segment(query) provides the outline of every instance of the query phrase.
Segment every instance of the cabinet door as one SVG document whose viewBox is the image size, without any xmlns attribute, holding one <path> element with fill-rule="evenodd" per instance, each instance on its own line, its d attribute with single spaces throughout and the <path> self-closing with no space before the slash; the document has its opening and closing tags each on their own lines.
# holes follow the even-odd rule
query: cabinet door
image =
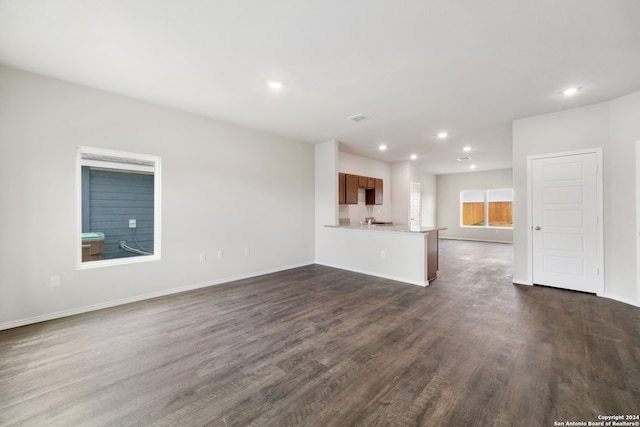
<svg viewBox="0 0 640 427">
<path fill-rule="evenodd" d="M 425 246 L 426 258 L 427 280 L 429 281 L 433 280 L 437 277 L 438 267 L 438 232 L 436 231 L 426 233 L 425 238 L 426 239 Z"/>
<path fill-rule="evenodd" d="M 345 197 L 345 204 L 358 204 L 358 176 L 354 175 L 346 174 Z"/>
<path fill-rule="evenodd" d="M 339 173 L 338 185 L 339 199 L 338 203 L 341 204 L 345 204 L 345 191 L 346 177 L 344 173 Z"/>
<path fill-rule="evenodd" d="M 382 205 L 383 203 L 383 180 L 381 179 L 375 179 L 374 192 L 375 190 L 375 205 Z"/>
<path fill-rule="evenodd" d="M 366 188 L 370 189 L 374 189 L 375 187 L 375 183 L 376 179 L 375 178 L 367 177 L 367 181 Z"/>
<path fill-rule="evenodd" d="M 373 183 L 372 188 L 366 190 L 366 205 L 383 205 L 383 180 L 376 178 Z"/>
<path fill-rule="evenodd" d="M 367 188 L 367 179 L 369 178 L 362 176 L 358 176 L 358 187 L 361 188 Z"/>
</svg>

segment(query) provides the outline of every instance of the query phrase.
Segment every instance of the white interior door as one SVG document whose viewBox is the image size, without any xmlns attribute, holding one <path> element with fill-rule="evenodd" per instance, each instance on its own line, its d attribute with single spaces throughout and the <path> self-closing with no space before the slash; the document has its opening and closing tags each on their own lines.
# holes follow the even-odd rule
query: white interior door
<svg viewBox="0 0 640 427">
<path fill-rule="evenodd" d="M 533 283 L 593 293 L 598 291 L 599 260 L 598 215 L 598 158 L 595 152 L 554 157 L 533 159 L 531 165 L 532 193 L 532 223 Z"/>
<path fill-rule="evenodd" d="M 421 226 L 421 183 L 410 182 L 410 196 L 409 219 L 410 229 L 414 231 L 418 231 Z"/>
</svg>

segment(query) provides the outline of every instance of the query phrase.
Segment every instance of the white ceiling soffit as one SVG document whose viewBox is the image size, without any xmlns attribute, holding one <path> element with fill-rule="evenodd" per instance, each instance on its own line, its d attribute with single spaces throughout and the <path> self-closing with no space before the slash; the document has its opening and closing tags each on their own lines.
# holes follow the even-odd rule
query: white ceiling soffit
<svg viewBox="0 0 640 427">
<path fill-rule="evenodd" d="M 606 101 L 640 89 L 640 0 L 429 0 L 392 2 L 384 0 L 265 1 L 259 0 L 210 1 L 194 0 L 0 0 L 0 63 L 33 72 L 137 98 L 310 143 L 338 139 L 346 151 L 389 162 L 404 161 L 413 153 L 426 170 L 437 174 L 468 171 L 468 163 L 456 161 L 466 144 L 473 148 L 467 154 L 477 166 L 476 171 L 511 167 L 511 120 Z M 566 99 L 560 92 L 570 85 L 581 88 L 576 96 Z M 369 119 L 359 122 L 345 119 L 361 112 Z M 269 88 L 266 82 L 274 80 L 283 83 L 280 91 Z M 451 135 L 442 141 L 435 136 L 443 129 Z M 383 154 L 376 148 L 383 142 L 389 147 Z"/>
</svg>

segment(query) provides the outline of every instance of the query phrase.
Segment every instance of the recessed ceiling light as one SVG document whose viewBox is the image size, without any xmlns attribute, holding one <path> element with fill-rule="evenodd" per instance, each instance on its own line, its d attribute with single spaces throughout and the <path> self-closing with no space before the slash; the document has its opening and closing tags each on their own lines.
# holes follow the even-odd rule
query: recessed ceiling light
<svg viewBox="0 0 640 427">
<path fill-rule="evenodd" d="M 385 144 L 380 144 L 379 147 L 378 147 L 380 151 L 385 151 L 387 149 L 387 145 Z"/>
<path fill-rule="evenodd" d="M 469 146 L 465 146 L 463 149 L 464 152 L 468 152 L 471 151 L 471 147 Z"/>
<path fill-rule="evenodd" d="M 572 96 L 576 94 L 578 90 L 578 88 L 576 87 L 571 87 L 564 90 L 563 93 L 564 96 Z"/>
<path fill-rule="evenodd" d="M 271 89 L 281 89 L 282 87 L 282 83 L 277 81 L 270 81 L 269 80 L 268 85 Z"/>
<path fill-rule="evenodd" d="M 443 131 L 443 132 L 438 133 L 438 138 L 443 139 L 447 138 L 448 134 L 448 133 Z"/>
<path fill-rule="evenodd" d="M 473 163 L 471 166 L 470 164 L 470 169 L 475 169 L 476 167 L 475 163 L 474 165 Z"/>
<path fill-rule="evenodd" d="M 416 160 L 418 156 L 416 154 L 412 154 L 410 157 L 411 160 Z"/>
</svg>

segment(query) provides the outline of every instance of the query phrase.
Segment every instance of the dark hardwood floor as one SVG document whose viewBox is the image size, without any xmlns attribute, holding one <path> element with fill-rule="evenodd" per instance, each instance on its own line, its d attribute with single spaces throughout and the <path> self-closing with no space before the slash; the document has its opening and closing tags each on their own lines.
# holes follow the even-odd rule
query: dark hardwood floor
<svg viewBox="0 0 640 427">
<path fill-rule="evenodd" d="M 598 421 L 598 415 L 640 414 L 640 309 L 593 295 L 542 287 L 517 286 L 511 283 L 512 245 L 442 240 L 439 278 L 424 288 L 316 265 L 0 332 L 0 425 L 51 426 L 405 426 L 554 426 L 554 422 Z"/>
</svg>

